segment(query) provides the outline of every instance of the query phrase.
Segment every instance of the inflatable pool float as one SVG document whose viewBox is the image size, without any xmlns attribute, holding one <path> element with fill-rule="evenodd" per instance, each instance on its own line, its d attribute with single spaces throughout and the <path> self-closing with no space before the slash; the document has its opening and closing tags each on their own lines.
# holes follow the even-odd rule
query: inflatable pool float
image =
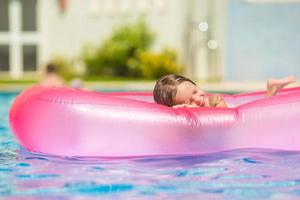
<svg viewBox="0 0 300 200">
<path fill-rule="evenodd" d="M 260 92 L 232 95 L 223 95 L 230 108 L 172 108 L 153 103 L 153 98 L 151 93 L 132 92 L 104 93 L 62 88 L 51 88 L 36 86 L 24 91 L 15 98 L 10 110 L 9 119 L 12 130 L 21 145 L 32 152 L 58 156 L 91 157 L 121 157 L 144 156 L 202 154 L 242 148 L 263 148 L 289 150 L 300 150 L 300 88 L 283 89 L 276 97 L 264 98 L 264 91 Z"/>
</svg>

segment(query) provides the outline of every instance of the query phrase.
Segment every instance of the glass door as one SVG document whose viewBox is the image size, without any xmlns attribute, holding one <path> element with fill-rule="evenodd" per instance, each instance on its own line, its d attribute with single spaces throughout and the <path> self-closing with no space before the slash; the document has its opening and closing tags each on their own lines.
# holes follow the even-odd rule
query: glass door
<svg viewBox="0 0 300 200">
<path fill-rule="evenodd" d="M 217 81 L 222 79 L 223 67 L 223 62 L 222 58 L 223 50 L 223 41 L 224 35 L 223 25 L 225 11 L 224 9 L 227 1 L 211 0 L 191 0 L 187 1 L 187 5 L 188 3 L 187 12 L 187 24 L 185 41 L 186 45 L 186 59 L 187 69 L 186 73 L 189 77 L 193 77 L 193 79 L 207 81 Z"/>
</svg>

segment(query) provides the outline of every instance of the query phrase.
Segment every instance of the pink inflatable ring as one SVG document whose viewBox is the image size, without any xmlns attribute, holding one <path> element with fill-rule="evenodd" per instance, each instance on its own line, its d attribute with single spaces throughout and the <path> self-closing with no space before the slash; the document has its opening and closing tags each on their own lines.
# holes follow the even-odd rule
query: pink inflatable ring
<svg viewBox="0 0 300 200">
<path fill-rule="evenodd" d="M 266 148 L 288 150 L 300 150 L 300 88 L 295 88 L 282 90 L 276 97 L 264 98 L 264 92 L 233 95 L 222 95 L 231 108 L 171 108 L 153 103 L 152 94 L 148 93 L 131 93 L 127 92 L 117 93 L 102 93 L 69 89 L 70 88 L 51 88 L 36 86 L 23 91 L 15 100 L 10 110 L 9 117 L 11 127 L 20 144 L 30 151 L 40 153 L 60 156 L 93 157 L 114 157 L 172 155 L 201 154 L 241 148 Z"/>
</svg>

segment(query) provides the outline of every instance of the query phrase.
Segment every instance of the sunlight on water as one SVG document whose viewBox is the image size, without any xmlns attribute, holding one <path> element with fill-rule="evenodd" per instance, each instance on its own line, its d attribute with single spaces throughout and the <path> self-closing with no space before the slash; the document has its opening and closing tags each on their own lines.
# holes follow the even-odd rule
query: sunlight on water
<svg viewBox="0 0 300 200">
<path fill-rule="evenodd" d="M 149 157 L 130 159 L 87 159 L 52 157 L 32 154 L 20 147 L 10 132 L 8 120 L 8 110 L 16 94 L 2 93 L 0 97 L 0 190 L 0 198 L 6 197 L 11 199 L 22 197 L 33 199 L 47 198 L 52 199 L 68 199 L 72 198 L 81 199 L 103 199 L 194 199 L 249 199 L 300 199 L 300 153 L 274 150 L 252 149 L 236 150 L 206 155 Z"/>
</svg>

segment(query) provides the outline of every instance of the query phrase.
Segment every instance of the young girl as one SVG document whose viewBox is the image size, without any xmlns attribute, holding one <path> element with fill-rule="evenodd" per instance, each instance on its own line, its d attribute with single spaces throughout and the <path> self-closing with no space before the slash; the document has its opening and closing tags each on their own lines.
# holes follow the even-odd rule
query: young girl
<svg viewBox="0 0 300 200">
<path fill-rule="evenodd" d="M 227 107 L 226 103 L 222 97 L 218 95 L 207 96 L 205 92 L 198 87 L 194 82 L 189 79 L 185 77 L 173 74 L 169 74 L 159 79 L 156 84 L 153 93 L 155 102 L 159 104 L 164 105 L 171 107 Z M 266 97 L 275 96 L 279 90 L 289 84 L 296 81 L 294 77 L 290 76 L 282 79 L 268 79 L 267 84 Z"/>
</svg>

